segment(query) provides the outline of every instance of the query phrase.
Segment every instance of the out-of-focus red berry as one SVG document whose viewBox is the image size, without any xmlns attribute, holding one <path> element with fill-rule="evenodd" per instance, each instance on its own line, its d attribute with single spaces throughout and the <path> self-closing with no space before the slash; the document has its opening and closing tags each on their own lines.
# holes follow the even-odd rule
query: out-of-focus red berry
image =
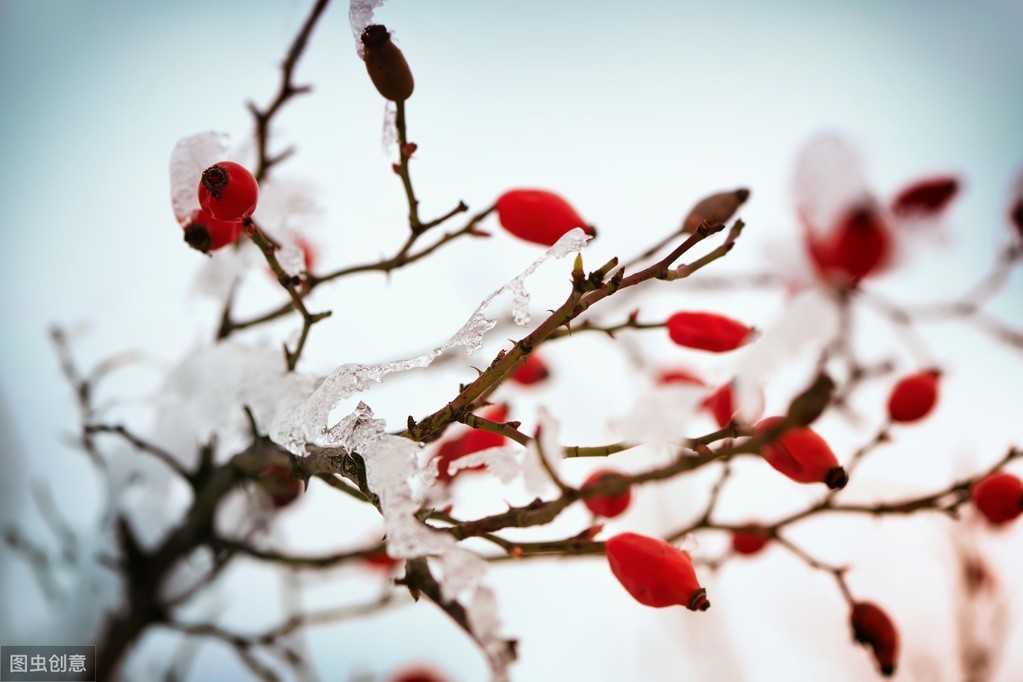
<svg viewBox="0 0 1023 682">
<path fill-rule="evenodd" d="M 487 467 L 482 464 L 464 469 L 460 469 L 454 474 L 450 473 L 449 467 L 451 463 L 465 456 L 487 449 L 504 445 L 507 440 L 504 436 L 479 429 L 473 429 L 458 438 L 442 443 L 434 458 L 438 460 L 438 480 L 444 483 L 451 481 L 454 477 L 464 471 L 472 471 L 483 470 Z M 495 422 L 506 422 L 508 418 L 507 406 L 500 404 L 485 406 L 479 412 L 479 416 Z"/>
<path fill-rule="evenodd" d="M 540 358 L 535 351 L 526 356 L 525 360 L 521 362 L 516 370 L 510 377 L 511 380 L 525 386 L 529 386 L 540 382 L 546 379 L 550 376 L 549 370 Z"/>
<path fill-rule="evenodd" d="M 974 505 L 981 514 L 993 525 L 1002 525 L 1014 520 L 1023 513 L 1023 482 L 1016 476 L 1007 472 L 995 472 L 985 477 L 976 483 L 971 490 L 971 498 Z"/>
<path fill-rule="evenodd" d="M 892 242 L 890 230 L 875 208 L 859 207 L 847 213 L 829 233 L 821 236 L 808 231 L 805 237 L 809 254 L 820 276 L 829 281 L 846 286 L 855 285 L 864 278 L 882 269 L 890 257 Z"/>
<path fill-rule="evenodd" d="M 612 573 L 632 596 L 642 604 L 657 608 L 680 605 L 692 610 L 706 610 L 710 606 L 705 589 L 701 587 L 688 554 L 662 540 L 633 533 L 622 533 L 611 538 L 606 542 L 605 549 Z"/>
<path fill-rule="evenodd" d="M 443 675 L 425 666 L 413 666 L 398 672 L 391 678 L 391 682 L 448 682 L 447 678 Z"/>
<path fill-rule="evenodd" d="M 737 554 L 746 555 L 753 555 L 758 553 L 767 545 L 770 540 L 770 533 L 762 526 L 752 524 L 733 532 L 731 539 L 732 548 Z"/>
<path fill-rule="evenodd" d="M 392 558 L 387 554 L 385 549 L 381 548 L 380 550 L 364 555 L 362 558 L 363 563 L 368 566 L 385 572 L 389 572 L 398 565 L 402 561 Z"/>
<path fill-rule="evenodd" d="M 704 381 L 694 374 L 686 370 L 680 369 L 674 369 L 672 370 L 666 370 L 661 373 L 658 378 L 658 383 L 663 385 L 676 383 L 681 384 L 689 384 L 702 387 L 706 385 Z"/>
<path fill-rule="evenodd" d="M 593 514 L 607 518 L 614 518 L 624 513 L 631 503 L 631 492 L 627 487 L 624 492 L 614 495 L 585 498 L 584 503 Z M 607 479 L 623 478 L 622 474 L 612 470 L 602 469 L 592 473 L 581 486 L 583 490 L 594 486 Z"/>
<path fill-rule="evenodd" d="M 736 415 L 738 411 L 734 404 L 733 383 L 729 382 L 719 388 L 703 402 L 703 406 L 711 412 L 720 428 L 726 427 Z M 750 417 L 750 422 L 755 421 L 761 417 L 765 400 L 761 388 L 757 412 Z"/>
<path fill-rule="evenodd" d="M 898 382 L 893 389 L 888 402 L 888 410 L 891 420 L 897 422 L 913 422 L 924 418 L 933 410 L 938 398 L 938 386 L 939 372 L 929 370 L 905 377 Z"/>
<path fill-rule="evenodd" d="M 527 241 L 547 246 L 551 246 L 566 233 L 575 228 L 581 228 L 593 237 L 596 233 L 579 215 L 571 205 L 562 197 L 549 191 L 536 189 L 517 189 L 508 191 L 499 197 L 496 203 L 496 208 L 500 224 L 511 234 Z"/>
<path fill-rule="evenodd" d="M 788 428 L 782 435 L 761 446 L 760 453 L 771 466 L 794 481 L 802 483 L 825 483 L 830 489 L 842 489 L 848 481 L 847 474 L 839 464 L 835 455 L 825 440 L 809 427 Z M 771 432 L 784 421 L 784 417 L 772 417 L 763 420 L 756 425 L 754 430 L 755 436 L 763 436 Z"/>
<path fill-rule="evenodd" d="M 258 183 L 252 174 L 241 165 L 228 161 L 222 161 L 204 170 L 198 189 L 198 198 L 201 207 L 220 220 L 238 221 L 249 218 L 255 210 L 258 199 Z"/>
<path fill-rule="evenodd" d="M 262 469 L 260 483 L 270 496 L 274 508 L 281 508 L 292 504 L 304 491 L 305 484 L 301 479 L 295 478 L 291 467 L 284 464 L 271 464 Z"/>
<path fill-rule="evenodd" d="M 219 249 L 237 241 L 243 230 L 242 222 L 219 220 L 203 209 L 195 209 L 184 226 L 184 239 L 191 247 L 204 253 Z"/>
<path fill-rule="evenodd" d="M 909 185 L 896 195 L 892 202 L 891 209 L 893 214 L 900 217 L 913 216 L 931 216 L 943 211 L 956 195 L 960 186 L 959 181 L 956 177 L 948 176 L 941 176 L 919 180 Z"/>
<path fill-rule="evenodd" d="M 850 620 L 855 641 L 870 647 L 878 664 L 881 674 L 887 677 L 893 675 L 897 665 L 899 649 L 899 636 L 894 624 L 886 612 L 872 602 L 859 602 L 854 605 L 851 613 Z"/>
<path fill-rule="evenodd" d="M 707 312 L 678 312 L 668 318 L 666 324 L 671 340 L 678 345 L 711 352 L 728 352 L 745 344 L 752 336 L 752 329 L 741 323 L 725 316 Z"/>
</svg>

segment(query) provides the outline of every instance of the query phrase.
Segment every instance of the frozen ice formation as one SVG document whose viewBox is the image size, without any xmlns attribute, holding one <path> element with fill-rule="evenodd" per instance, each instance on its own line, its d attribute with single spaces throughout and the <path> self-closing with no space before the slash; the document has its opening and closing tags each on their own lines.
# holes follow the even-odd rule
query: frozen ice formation
<svg viewBox="0 0 1023 682">
<path fill-rule="evenodd" d="M 208 131 L 182 138 L 176 144 L 172 152 L 170 161 L 171 199 L 175 216 L 179 223 L 184 225 L 193 211 L 199 208 L 198 195 L 198 186 L 202 173 L 205 169 L 223 159 L 227 151 L 228 135 L 222 132 Z"/>
<path fill-rule="evenodd" d="M 358 54 L 360 58 L 364 58 L 364 47 L 361 40 L 361 35 L 365 28 L 373 23 L 373 15 L 376 9 L 383 5 L 385 0 L 351 0 L 349 10 L 349 19 Z"/>
</svg>

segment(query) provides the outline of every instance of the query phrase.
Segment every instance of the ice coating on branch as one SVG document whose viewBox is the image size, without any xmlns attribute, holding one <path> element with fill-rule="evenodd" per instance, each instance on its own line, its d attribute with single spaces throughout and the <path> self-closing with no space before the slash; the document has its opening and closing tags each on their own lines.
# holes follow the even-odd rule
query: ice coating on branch
<svg viewBox="0 0 1023 682">
<path fill-rule="evenodd" d="M 176 144 L 170 157 L 171 202 L 178 223 L 184 225 L 193 211 L 200 208 L 197 195 L 198 187 L 203 171 L 210 166 L 225 158 L 229 137 L 225 132 L 207 131 L 182 138 Z"/>
<path fill-rule="evenodd" d="M 366 27 L 374 23 L 373 16 L 375 10 L 384 4 L 385 0 L 351 0 L 349 10 L 349 19 L 358 54 L 361 59 L 364 59 L 364 46 L 361 39 L 361 35 Z"/>
<path fill-rule="evenodd" d="M 419 508 L 419 502 L 414 498 L 409 479 L 417 473 L 416 458 L 418 446 L 415 442 L 396 436 L 384 434 L 379 436 L 369 435 L 370 440 L 359 451 L 365 461 L 368 487 L 379 496 L 387 532 L 387 552 L 390 557 L 401 559 L 413 558 L 444 551 L 454 547 L 455 541 L 450 534 L 431 529 L 417 519 L 415 515 Z M 356 434 L 356 440 L 363 439 L 369 434 Z M 372 414 L 363 404 L 359 407 Z M 371 432 L 375 433 L 375 427 L 371 427 Z M 382 427 L 382 420 L 376 420 Z"/>
<path fill-rule="evenodd" d="M 383 150 L 385 154 L 390 154 L 393 147 L 398 144 L 398 138 L 396 118 L 397 115 L 395 103 L 389 100 L 385 104 L 384 119 L 381 134 L 381 142 Z"/>
<path fill-rule="evenodd" d="M 474 553 L 459 547 L 453 547 L 447 551 L 437 560 L 442 574 L 441 579 L 442 596 L 447 600 L 456 600 L 465 593 L 476 589 L 480 584 L 486 572 L 488 565 L 486 561 Z"/>
<path fill-rule="evenodd" d="M 486 466 L 486 473 L 496 476 L 503 484 L 509 484 L 523 474 L 524 460 L 528 456 L 526 449 L 516 444 L 512 444 L 487 449 L 461 457 L 449 463 L 449 472 L 453 475 L 461 470 L 470 469 L 481 464 Z M 432 471 L 432 480 L 428 480 L 424 477 L 428 485 L 436 480 L 436 468 L 441 460 L 433 459 L 427 465 L 428 469 Z"/>
<path fill-rule="evenodd" d="M 263 261 L 263 257 L 256 247 L 247 240 L 242 240 L 233 248 L 226 248 L 219 251 L 216 258 L 205 259 L 193 284 L 192 290 L 195 294 L 208 297 L 218 301 L 225 301 L 232 289 L 248 269 L 254 265 Z"/>
<path fill-rule="evenodd" d="M 750 345 L 739 362 L 733 390 L 733 394 L 740 411 L 752 410 L 759 400 L 759 386 L 767 384 L 768 380 L 775 371 L 799 358 L 818 358 L 820 352 L 839 332 L 840 320 L 838 307 L 826 290 L 816 288 L 803 291 L 788 303 L 779 318 L 765 330 L 755 343 Z"/>
<path fill-rule="evenodd" d="M 872 196 L 862 169 L 862 162 L 859 154 L 848 140 L 835 133 L 826 133 L 813 138 L 804 145 L 797 156 L 794 184 L 795 201 L 799 217 L 806 227 L 817 234 L 829 231 L 846 211 L 855 205 L 870 201 Z"/>
<path fill-rule="evenodd" d="M 477 639 L 487 656 L 491 667 L 493 682 L 505 682 L 508 678 L 508 667 L 513 661 L 511 652 L 506 642 L 502 639 L 500 631 L 501 625 L 495 593 L 488 587 L 482 586 L 476 590 L 473 597 L 466 607 L 469 622 Z"/>
<path fill-rule="evenodd" d="M 229 340 L 215 345 L 193 348 L 171 372 L 154 398 L 156 405 L 156 425 L 152 439 L 179 456 L 186 467 L 194 464 L 198 446 L 216 435 L 219 445 L 218 452 L 223 458 L 251 443 L 250 427 L 242 406 L 250 407 L 258 426 L 272 436 L 286 431 L 295 411 L 302 407 L 318 381 L 314 378 L 295 372 L 287 372 L 278 348 L 250 348 Z"/>
<path fill-rule="evenodd" d="M 285 240 L 280 240 L 280 246 L 275 253 L 279 263 L 283 269 L 288 275 L 297 276 L 305 271 L 305 257 L 303 251 L 294 241 L 289 239 Z"/>
<path fill-rule="evenodd" d="M 464 347 L 468 355 L 481 347 L 484 334 L 495 326 L 496 322 L 487 318 L 484 313 L 495 298 L 516 286 L 520 285 L 548 259 L 558 259 L 579 251 L 590 238 L 581 228 L 575 228 L 567 233 L 511 282 L 497 289 L 484 299 L 461 328 L 446 342 L 437 348 L 410 359 L 376 364 L 343 364 L 328 375 L 300 409 L 295 411 L 287 424 L 281 424 L 281 429 L 270 435 L 275 441 L 295 454 L 304 454 L 306 441 L 328 446 L 344 446 L 341 442 L 346 427 L 341 424 L 328 426 L 329 413 L 341 402 L 379 382 L 390 373 L 428 367 L 441 354 L 455 347 Z"/>
</svg>

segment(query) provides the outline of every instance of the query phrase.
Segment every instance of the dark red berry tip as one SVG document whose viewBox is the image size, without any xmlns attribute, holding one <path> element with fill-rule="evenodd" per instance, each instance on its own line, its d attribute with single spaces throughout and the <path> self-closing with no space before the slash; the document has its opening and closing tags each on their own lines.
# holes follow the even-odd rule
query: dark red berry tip
<svg viewBox="0 0 1023 682">
<path fill-rule="evenodd" d="M 390 34 L 384 25 L 376 24 L 366 26 L 361 35 L 362 44 L 368 47 L 377 47 L 384 44 L 390 40 Z"/>
<path fill-rule="evenodd" d="M 840 466 L 832 468 L 826 472 L 824 481 L 828 488 L 835 490 L 843 489 L 847 484 L 849 479 L 847 474 L 843 467 Z"/>
<path fill-rule="evenodd" d="M 695 611 L 705 611 L 710 607 L 710 603 L 707 597 L 706 589 L 701 587 L 692 593 L 686 608 Z"/>
<path fill-rule="evenodd" d="M 734 191 L 737 199 L 741 202 L 745 202 L 749 198 L 750 194 L 750 190 L 746 188 L 741 188 Z"/>
<path fill-rule="evenodd" d="M 209 230 L 205 225 L 198 223 L 192 223 L 184 228 L 184 241 L 193 248 L 203 253 L 208 253 L 212 245 L 212 239 Z"/>
<path fill-rule="evenodd" d="M 218 165 L 214 165 L 204 171 L 202 175 L 202 183 L 215 199 L 220 200 L 229 180 L 229 176 L 226 170 L 222 167 Z"/>
</svg>

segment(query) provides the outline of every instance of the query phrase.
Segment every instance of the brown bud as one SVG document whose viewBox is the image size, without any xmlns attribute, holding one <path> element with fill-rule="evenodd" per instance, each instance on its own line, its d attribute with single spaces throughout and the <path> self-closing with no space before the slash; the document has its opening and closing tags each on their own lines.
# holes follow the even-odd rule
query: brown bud
<svg viewBox="0 0 1023 682">
<path fill-rule="evenodd" d="M 788 421 L 797 426 L 809 426 L 825 411 L 830 404 L 835 387 L 834 381 L 826 373 L 821 372 L 809 387 L 793 399 L 788 411 Z"/>
<path fill-rule="evenodd" d="M 883 676 L 890 676 L 894 673 L 897 663 L 899 644 L 898 633 L 888 614 L 875 604 L 868 602 L 859 602 L 854 604 L 850 619 L 855 641 L 870 646 Z"/>
<path fill-rule="evenodd" d="M 683 232 L 693 234 L 703 222 L 716 223 L 724 223 L 728 221 L 748 198 L 750 194 L 749 189 L 741 188 L 733 191 L 720 192 L 704 198 L 695 205 L 683 222 Z"/>
<path fill-rule="evenodd" d="M 412 74 L 400 49 L 394 44 L 388 31 L 383 25 L 375 24 L 367 27 L 360 37 L 365 48 L 364 57 L 368 73 L 375 86 L 382 96 L 389 100 L 397 102 L 406 100 L 411 96 L 414 86 Z"/>
<path fill-rule="evenodd" d="M 1023 238 L 1023 199 L 1020 199 L 1013 209 L 1010 215 L 1012 221 L 1015 227 Z"/>
</svg>

